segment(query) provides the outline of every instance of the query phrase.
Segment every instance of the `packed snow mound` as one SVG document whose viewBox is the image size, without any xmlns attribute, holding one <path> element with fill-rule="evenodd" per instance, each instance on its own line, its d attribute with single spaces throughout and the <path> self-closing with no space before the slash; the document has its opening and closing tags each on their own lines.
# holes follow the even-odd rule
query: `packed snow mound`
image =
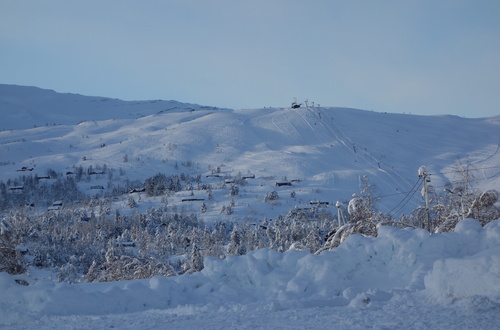
<svg viewBox="0 0 500 330">
<path fill-rule="evenodd" d="M 165 310 L 182 308 L 229 309 L 239 306 L 247 310 L 265 309 L 282 310 L 302 308 L 342 306 L 356 308 L 378 308 L 394 299 L 400 300 L 402 295 L 425 297 L 434 304 L 449 304 L 458 300 L 469 301 L 477 307 L 478 301 L 488 304 L 489 308 L 500 309 L 500 220 L 491 222 L 483 228 L 476 220 L 466 219 L 461 221 L 454 232 L 429 235 L 424 229 L 399 229 L 392 227 L 381 227 L 377 238 L 353 235 L 332 251 L 326 251 L 319 255 L 299 250 L 292 250 L 282 253 L 268 249 L 257 250 L 243 256 L 229 257 L 224 260 L 207 258 L 202 272 L 172 277 L 155 277 L 150 279 L 108 283 L 85 283 L 75 284 L 57 283 L 47 280 L 31 281 L 29 286 L 17 285 L 13 276 L 0 273 L 0 325 L 17 325 L 32 321 L 42 316 L 123 314 L 151 310 Z"/>
<path fill-rule="evenodd" d="M 487 225 L 485 231 L 481 231 L 479 223 L 470 219 L 466 219 L 457 225 L 455 232 L 470 238 L 467 240 L 463 240 L 447 258 L 436 259 L 433 263 L 432 268 L 426 275 L 424 279 L 425 286 L 430 293 L 435 297 L 439 299 L 461 299 L 477 295 L 490 297 L 497 300 L 500 299 L 500 247 L 498 243 L 500 240 L 500 223 L 498 220 Z"/>
</svg>

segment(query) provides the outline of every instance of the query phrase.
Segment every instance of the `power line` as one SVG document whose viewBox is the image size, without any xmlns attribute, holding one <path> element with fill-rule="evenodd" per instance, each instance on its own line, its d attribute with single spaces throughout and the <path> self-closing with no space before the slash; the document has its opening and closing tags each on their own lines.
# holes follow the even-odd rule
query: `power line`
<svg viewBox="0 0 500 330">
<path fill-rule="evenodd" d="M 500 177 L 500 172 L 499 174 L 491 175 L 493 176 L 486 177 L 479 179 L 470 180 L 472 184 L 474 182 L 488 180 L 496 177 Z M 448 184 L 443 184 L 445 185 L 434 186 L 433 184 L 433 187 L 438 188 L 443 188 L 448 186 Z"/>
<path fill-rule="evenodd" d="M 403 191 L 395 193 L 382 195 L 374 196 L 374 198 L 379 198 L 395 196 L 399 195 L 408 194 L 412 192 L 414 187 L 413 187 L 409 190 L 411 191 Z M 417 182 L 418 184 L 418 181 Z"/>
<path fill-rule="evenodd" d="M 420 177 L 410 192 L 408 192 L 408 193 L 403 200 L 394 207 L 389 213 L 394 215 L 398 213 L 413 197 L 418 190 L 419 190 L 423 183 L 423 180 L 421 180 Z M 399 208 L 397 207 L 402 203 L 403 203 Z M 397 208 L 398 208 L 394 213 L 392 212 Z"/>
<path fill-rule="evenodd" d="M 421 188 L 423 181 L 419 178 L 412 188 L 407 192 L 403 192 L 391 194 L 377 196 L 374 198 L 380 198 L 393 196 L 402 194 L 406 194 L 404 198 L 394 207 L 388 213 L 394 216 L 396 214 L 401 211 L 405 205 L 409 203 L 409 201 L 413 198 L 417 191 Z M 474 182 L 488 180 L 496 177 L 500 177 L 500 174 L 496 174 L 491 176 L 479 179 L 475 179 Z M 500 168 L 500 166 L 494 166 L 490 167 L 481 168 L 483 169 Z M 443 188 L 448 185 L 440 185 L 438 186 L 432 186 L 435 188 Z M 444 174 L 443 172 L 438 174 Z"/>
<path fill-rule="evenodd" d="M 394 215 L 396 214 L 412 199 L 415 194 L 420 188 L 421 187 L 423 182 L 419 179 L 416 183 L 403 199 L 392 209 L 388 213 Z M 490 179 L 497 177 L 500 177 L 500 174 L 496 174 L 489 177 L 473 180 L 476 181 L 482 181 Z M 437 186 L 432 186 L 435 188 L 442 188 L 448 186 L 446 185 L 441 185 Z M 390 195 L 380 196 L 378 197 L 383 197 L 396 195 L 398 194 L 392 194 Z M 416 189 L 414 189 L 415 187 L 418 183 L 420 183 Z M 403 203 L 404 202 L 405 203 L 398 208 L 399 205 Z M 397 207 L 397 209 L 393 214 L 393 212 Z M 496 167 L 500 167 L 500 166 L 494 166 Z"/>
<path fill-rule="evenodd" d="M 467 171 L 478 171 L 482 170 L 493 169 L 497 168 L 500 169 L 500 165 L 496 165 L 498 166 L 480 167 L 482 168 L 472 167 L 467 169 Z M 432 174 L 443 174 L 457 173 L 457 170 L 452 170 L 454 171 L 444 172 L 438 172 Z"/>
<path fill-rule="evenodd" d="M 374 198 L 381 198 L 394 196 L 412 193 L 414 187 L 413 187 L 409 190 L 411 191 L 405 191 L 389 194 L 374 196 Z M 472 181 L 482 181 L 490 179 L 497 177 L 500 177 L 500 173 L 491 176 L 479 179 L 475 179 Z M 445 187 L 449 184 L 444 184 L 446 185 L 432 186 L 435 187 L 439 188 L 441 187 Z M 438 172 L 433 174 L 444 174 Z M 417 180 L 417 182 L 416 185 L 418 182 Z M 420 188 L 421 184 L 419 187 Z"/>
<path fill-rule="evenodd" d="M 401 211 L 401 209 L 409 203 L 416 193 L 422 186 L 423 182 L 420 177 L 410 190 L 405 192 L 400 192 L 389 194 L 374 196 L 375 199 L 394 196 L 406 194 L 402 200 L 394 207 L 387 213 L 394 215 Z M 479 179 L 474 179 L 473 182 L 488 180 L 496 177 L 500 177 L 500 173 L 493 175 Z M 478 170 L 476 171 L 488 169 L 500 168 L 500 166 L 491 166 L 487 167 L 470 169 L 468 170 Z M 434 174 L 434 175 L 438 174 L 455 173 L 453 172 L 441 172 L 431 173 L 430 175 Z M 432 186 L 435 188 L 443 188 L 448 186 L 448 184 L 444 184 L 446 185 Z"/>
<path fill-rule="evenodd" d="M 399 205 L 403 203 L 410 194 L 411 193 L 412 193 L 415 188 L 418 184 L 420 180 L 420 177 L 415 183 L 408 193 L 407 194 L 394 208 L 389 211 L 389 213 L 393 213 L 391 212 L 398 207 L 399 207 Z"/>
</svg>

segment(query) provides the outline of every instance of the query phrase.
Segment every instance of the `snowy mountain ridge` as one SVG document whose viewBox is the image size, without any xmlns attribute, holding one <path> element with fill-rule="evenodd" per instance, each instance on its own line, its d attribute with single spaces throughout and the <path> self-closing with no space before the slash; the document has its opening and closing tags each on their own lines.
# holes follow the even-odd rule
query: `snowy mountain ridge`
<svg viewBox="0 0 500 330">
<path fill-rule="evenodd" d="M 95 121 L 111 119 L 131 119 L 177 109 L 191 110 L 206 109 L 218 109 L 214 107 L 202 106 L 174 101 L 155 100 L 143 101 L 124 101 L 107 97 L 87 96 L 69 93 L 61 93 L 36 87 L 0 84 L 0 111 L 2 118 L 0 125 L 0 130 L 21 129 L 50 125 L 72 125 L 84 121 Z"/>
</svg>

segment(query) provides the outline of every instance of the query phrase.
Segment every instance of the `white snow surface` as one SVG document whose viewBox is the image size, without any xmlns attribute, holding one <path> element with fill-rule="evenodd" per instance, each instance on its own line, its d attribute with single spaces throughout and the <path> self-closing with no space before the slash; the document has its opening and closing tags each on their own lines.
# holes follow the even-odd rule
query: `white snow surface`
<svg viewBox="0 0 500 330">
<path fill-rule="evenodd" d="M 476 188 L 481 190 L 500 189 L 500 117 L 470 119 L 453 116 L 418 116 L 407 114 L 393 114 L 344 108 L 309 107 L 296 109 L 278 108 L 230 110 L 181 103 L 173 101 L 145 101 L 129 102 L 113 99 L 58 93 L 33 87 L 0 85 L 0 129 L 7 129 L 0 132 L 0 180 L 5 181 L 19 177 L 21 167 L 33 168 L 32 175 L 44 176 L 48 167 L 62 174 L 77 167 L 102 166 L 125 170 L 127 179 L 143 181 L 157 173 L 176 174 L 182 172 L 205 177 L 210 168 L 221 167 L 221 176 L 234 177 L 239 173 L 255 175 L 256 179 L 241 194 L 234 216 L 242 218 L 256 212 L 259 217 L 274 218 L 296 206 L 303 207 L 313 200 L 347 203 L 359 189 L 360 178 L 366 175 L 370 183 L 375 185 L 379 210 L 397 217 L 422 205 L 422 197 L 416 192 L 405 204 L 399 204 L 411 190 L 418 178 L 418 167 L 426 166 L 434 187 L 440 192 L 457 178 L 454 168 L 459 160 L 470 168 L 476 180 Z M 281 200 L 281 207 L 265 208 L 257 197 L 267 194 L 276 182 L 283 180 L 301 180 L 295 185 L 278 189 L 281 198 L 294 191 L 297 197 L 294 201 Z M 220 205 L 208 205 L 207 220 L 219 215 Z M 93 184 L 107 185 L 105 180 Z M 181 166 L 187 162 L 192 166 Z"/>
<path fill-rule="evenodd" d="M 408 114 L 391 114 L 342 108 L 323 108 L 230 110 L 183 104 L 173 101 L 128 102 L 69 94 L 63 95 L 30 87 L 0 85 L 0 180 L 16 179 L 20 167 L 34 168 L 31 174 L 44 175 L 49 168 L 62 173 L 78 166 L 105 165 L 111 169 L 123 168 L 127 176 L 114 175 L 114 182 L 127 179 L 143 181 L 159 172 L 167 174 L 202 174 L 204 182 L 218 182 L 216 178 L 206 178 L 210 168 L 221 166 L 221 176 L 234 177 L 239 173 L 256 175 L 240 191 L 232 215 L 222 215 L 219 208 L 230 200 L 227 189 L 214 189 L 215 201 L 207 201 L 208 212 L 198 217 L 206 221 L 258 221 L 284 214 L 296 206 L 302 207 L 311 201 L 348 202 L 359 189 L 359 179 L 365 174 L 376 186 L 380 212 L 390 212 L 405 197 L 417 180 L 417 169 L 425 165 L 435 187 L 440 191 L 455 179 L 453 169 L 458 159 L 472 165 L 478 190 L 500 189 L 500 117 L 469 119 L 452 116 L 416 116 Z M 464 219 L 453 232 L 430 235 L 422 229 L 380 228 L 378 237 L 351 236 L 336 249 L 315 255 L 306 251 L 292 250 L 282 253 L 267 249 L 253 251 L 246 255 L 222 260 L 206 258 L 204 271 L 173 277 L 106 283 L 57 283 L 57 276 L 31 268 L 29 274 L 16 276 L 0 273 L 0 329 L 231 329 L 398 328 L 423 329 L 495 329 L 500 323 L 500 219 L 482 228 L 476 220 Z M 394 217 L 423 204 L 420 194 L 416 194 Z M 142 211 L 159 203 L 159 198 L 143 196 L 136 210 Z M 264 203 L 263 198 L 270 190 L 277 190 L 281 199 L 275 204 Z M 168 205 L 182 205 L 181 198 L 190 192 L 183 191 L 168 197 Z M 297 179 L 291 187 L 275 187 L 276 181 Z M 106 184 L 106 178 L 98 179 L 86 185 Z M 122 199 L 112 205 L 125 211 Z M 29 286 L 19 285 L 16 280 L 25 279 Z"/>
<path fill-rule="evenodd" d="M 102 329 L 107 328 L 130 329 L 219 329 L 223 328 L 312 329 L 331 327 L 346 329 L 366 328 L 385 329 L 394 328 L 433 329 L 494 329 L 500 324 L 500 220 L 491 222 L 483 228 L 475 219 L 465 219 L 458 224 L 454 232 L 429 235 L 424 229 L 398 229 L 391 227 L 381 227 L 377 238 L 369 238 L 358 235 L 351 236 L 336 249 L 315 255 L 305 251 L 293 250 L 281 253 L 268 249 L 257 250 L 243 256 L 229 257 L 224 260 L 207 258 L 202 272 L 174 277 L 155 277 L 150 279 L 119 282 L 67 284 L 25 275 L 28 286 L 19 285 L 13 280 L 19 277 L 0 273 L 0 327 L 12 329 Z"/>
</svg>

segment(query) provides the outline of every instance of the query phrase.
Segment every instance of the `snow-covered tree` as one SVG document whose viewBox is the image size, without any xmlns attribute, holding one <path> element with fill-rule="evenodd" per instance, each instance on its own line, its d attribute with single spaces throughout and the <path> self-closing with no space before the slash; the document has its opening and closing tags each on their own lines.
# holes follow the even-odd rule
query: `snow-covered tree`
<svg viewBox="0 0 500 330">
<path fill-rule="evenodd" d="M 204 266 L 203 263 L 203 256 L 202 256 L 199 248 L 196 243 L 194 243 L 189 254 L 189 259 L 187 263 L 187 272 L 191 273 L 193 272 L 197 272 L 202 270 Z"/>
<path fill-rule="evenodd" d="M 228 246 L 227 251 L 228 255 L 241 255 L 245 254 L 246 251 L 242 245 L 241 235 L 238 229 L 235 227 L 231 233 L 231 240 Z"/>
<path fill-rule="evenodd" d="M 19 251 L 17 251 L 14 241 L 14 235 L 12 225 L 7 220 L 3 219 L 0 222 L 0 272 L 7 272 L 13 274 L 21 273 L 23 271 L 23 267 L 21 264 L 21 257 Z"/>
<path fill-rule="evenodd" d="M 239 189 L 237 185 L 231 185 L 230 192 L 230 196 L 235 196 L 239 195 Z"/>
<path fill-rule="evenodd" d="M 136 208 L 137 206 L 137 204 L 134 198 L 130 196 L 129 196 L 127 200 L 127 206 L 131 209 Z"/>
</svg>

